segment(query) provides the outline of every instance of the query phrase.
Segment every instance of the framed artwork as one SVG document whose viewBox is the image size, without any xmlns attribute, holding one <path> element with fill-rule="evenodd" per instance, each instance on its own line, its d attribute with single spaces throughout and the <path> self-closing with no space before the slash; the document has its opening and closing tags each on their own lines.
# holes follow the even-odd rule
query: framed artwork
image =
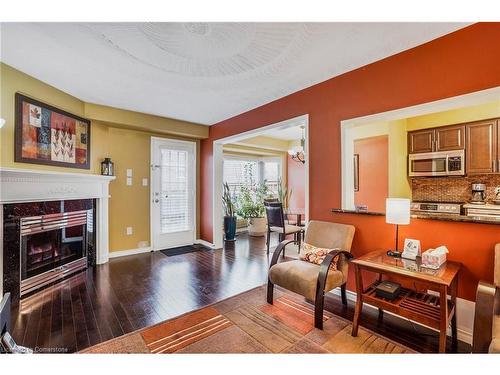
<svg viewBox="0 0 500 375">
<path fill-rule="evenodd" d="M 15 99 L 16 104 L 15 121 L 15 161 L 19 162 L 76 168 L 90 169 L 90 121 L 23 95 L 16 92 Z"/>
<path fill-rule="evenodd" d="M 353 160 L 354 164 L 354 191 L 357 192 L 359 191 L 359 154 L 354 154 Z"/>
</svg>

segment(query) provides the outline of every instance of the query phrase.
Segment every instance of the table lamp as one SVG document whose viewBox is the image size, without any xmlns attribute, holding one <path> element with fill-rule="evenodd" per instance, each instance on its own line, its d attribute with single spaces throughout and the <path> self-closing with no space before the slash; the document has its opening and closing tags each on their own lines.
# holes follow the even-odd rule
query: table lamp
<svg viewBox="0 0 500 375">
<path fill-rule="evenodd" d="M 403 198 L 386 198 L 386 223 L 396 225 L 396 231 L 395 250 L 389 250 L 387 253 L 388 255 L 400 258 L 401 254 L 398 250 L 398 225 L 408 225 L 410 222 L 410 200 Z"/>
</svg>

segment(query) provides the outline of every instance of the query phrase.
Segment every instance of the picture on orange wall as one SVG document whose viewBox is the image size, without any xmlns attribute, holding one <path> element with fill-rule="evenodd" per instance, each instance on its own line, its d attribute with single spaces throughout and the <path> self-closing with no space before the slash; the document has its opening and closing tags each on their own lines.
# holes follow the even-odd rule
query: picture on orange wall
<svg viewBox="0 0 500 375">
<path fill-rule="evenodd" d="M 87 169 L 90 169 L 90 121 L 25 96 L 16 92 L 15 147 L 15 161 L 18 162 Z"/>
</svg>

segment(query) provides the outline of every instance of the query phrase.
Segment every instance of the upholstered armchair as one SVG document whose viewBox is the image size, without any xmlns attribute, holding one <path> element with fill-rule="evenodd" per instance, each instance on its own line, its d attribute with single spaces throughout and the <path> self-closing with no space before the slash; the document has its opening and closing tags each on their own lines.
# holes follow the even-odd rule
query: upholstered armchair
<svg viewBox="0 0 500 375">
<path fill-rule="evenodd" d="M 289 243 L 294 242 L 293 240 L 283 241 L 279 244 L 274 252 L 270 266 L 268 277 L 267 302 L 273 305 L 273 292 L 275 284 L 301 295 L 315 304 L 314 324 L 316 328 L 323 329 L 323 310 L 325 293 L 337 287 L 341 287 L 342 304 L 347 304 L 345 285 L 347 280 L 348 268 L 348 259 L 352 258 L 350 252 L 355 230 L 354 226 L 320 221 L 310 221 L 306 229 L 304 242 L 319 248 L 340 249 L 329 253 L 320 265 L 300 260 L 295 260 L 277 263 L 281 253 Z M 331 262 L 337 258 L 337 270 L 330 269 Z"/>
<path fill-rule="evenodd" d="M 473 343 L 473 353 L 500 353 L 500 243 L 495 246 L 494 265 L 494 285 L 488 283 L 480 280 L 477 290 L 476 298 L 474 322 Z"/>
</svg>

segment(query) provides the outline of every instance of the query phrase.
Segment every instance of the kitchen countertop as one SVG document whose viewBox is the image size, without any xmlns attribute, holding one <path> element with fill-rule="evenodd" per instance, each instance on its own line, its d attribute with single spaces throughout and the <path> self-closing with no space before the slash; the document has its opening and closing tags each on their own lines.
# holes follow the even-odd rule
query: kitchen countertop
<svg viewBox="0 0 500 375">
<path fill-rule="evenodd" d="M 498 219 L 487 220 L 478 218 L 473 216 L 457 215 L 450 214 L 430 213 L 418 213 L 412 212 L 410 217 L 413 219 L 436 220 L 441 221 L 464 222 L 482 224 L 489 224 L 500 225 L 500 218 Z M 385 216 L 385 213 L 365 211 L 350 210 L 346 209 L 332 208 L 330 212 L 334 213 L 357 214 L 362 215 L 381 216 Z"/>
<path fill-rule="evenodd" d="M 500 218 L 496 219 L 489 219 L 479 218 L 475 216 L 457 215 L 450 214 L 428 213 L 414 213 L 412 212 L 410 216 L 412 218 L 430 220 L 450 221 L 459 222 L 464 222 L 482 224 L 500 224 Z"/>
<path fill-rule="evenodd" d="M 368 211 L 358 210 L 354 210 L 338 208 L 332 208 L 331 211 L 333 213 L 338 213 L 357 214 L 364 215 L 381 216 L 385 216 L 385 213 L 379 212 Z"/>
</svg>

